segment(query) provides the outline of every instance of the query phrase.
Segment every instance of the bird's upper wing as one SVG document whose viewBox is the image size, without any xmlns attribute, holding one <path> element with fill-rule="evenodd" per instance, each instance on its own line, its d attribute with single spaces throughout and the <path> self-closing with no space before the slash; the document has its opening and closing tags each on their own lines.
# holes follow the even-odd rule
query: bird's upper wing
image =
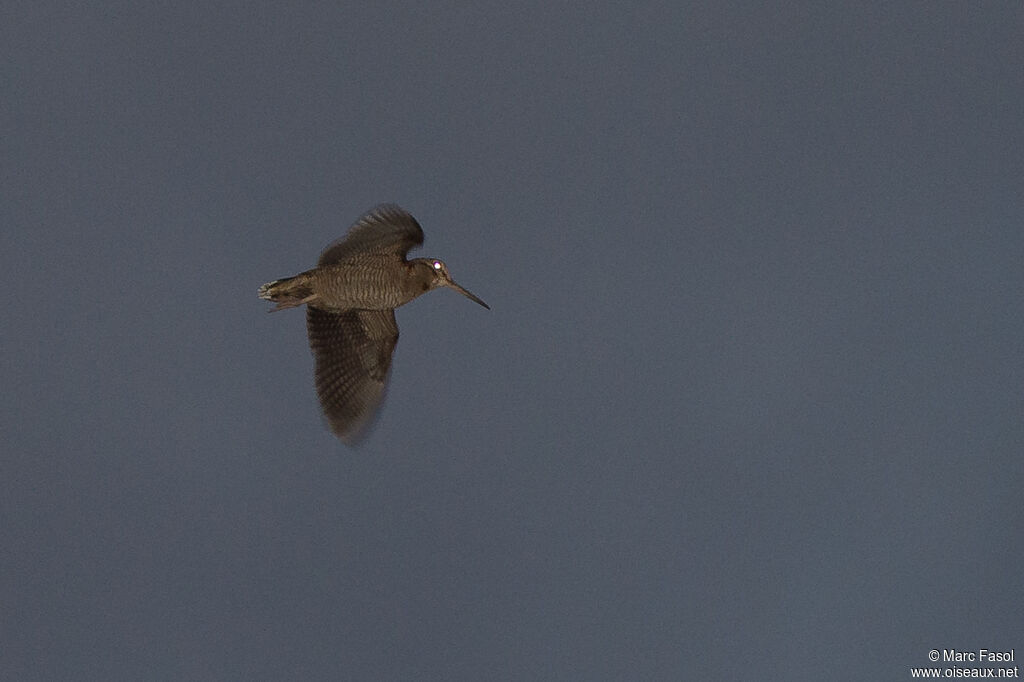
<svg viewBox="0 0 1024 682">
<path fill-rule="evenodd" d="M 390 369 L 392 355 L 399 333 L 393 310 L 349 310 L 341 312 L 330 312 L 307 306 L 307 329 L 311 348 L 315 358 L 315 384 L 320 403 L 332 431 L 346 443 L 353 444 L 361 438 L 383 399 Z"/>
<path fill-rule="evenodd" d="M 346 236 L 334 242 L 324 249 L 318 261 L 319 266 L 342 262 L 355 255 L 367 255 L 372 254 L 393 255 L 402 260 L 411 248 L 422 245 L 424 238 L 422 229 L 413 216 L 395 204 L 382 204 L 372 209 L 357 221 L 349 230 Z"/>
</svg>

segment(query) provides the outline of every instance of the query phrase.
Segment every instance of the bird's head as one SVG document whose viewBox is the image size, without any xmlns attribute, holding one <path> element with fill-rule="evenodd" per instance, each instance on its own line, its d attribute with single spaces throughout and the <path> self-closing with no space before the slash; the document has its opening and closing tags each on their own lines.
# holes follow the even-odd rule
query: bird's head
<svg viewBox="0 0 1024 682">
<path fill-rule="evenodd" d="M 444 287 L 453 289 L 473 301 L 490 310 L 486 303 L 453 280 L 446 266 L 441 260 L 433 258 L 419 258 L 412 262 L 418 270 L 426 274 L 426 282 L 429 289 Z"/>
</svg>

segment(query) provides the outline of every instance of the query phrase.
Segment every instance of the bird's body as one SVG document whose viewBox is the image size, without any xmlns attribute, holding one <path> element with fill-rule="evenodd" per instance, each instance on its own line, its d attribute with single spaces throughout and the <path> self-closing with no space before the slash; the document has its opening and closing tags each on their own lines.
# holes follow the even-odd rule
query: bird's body
<svg viewBox="0 0 1024 682">
<path fill-rule="evenodd" d="M 275 288 L 274 294 L 287 296 L 288 291 L 306 303 L 325 310 L 373 309 L 378 310 L 397 308 L 430 290 L 434 276 L 430 264 L 413 261 L 396 263 L 392 258 L 375 253 L 361 257 L 356 257 L 341 263 L 323 265 L 290 278 L 269 283 L 266 287 Z M 278 310 L 291 306 L 286 302 L 278 302 Z"/>
<path fill-rule="evenodd" d="M 382 205 L 372 210 L 353 225 L 346 236 L 330 245 L 322 252 L 317 267 L 290 278 L 272 281 L 260 287 L 259 297 L 277 303 L 274 311 L 306 304 L 309 340 L 316 362 L 316 387 L 323 410 L 333 431 L 346 442 L 357 441 L 382 400 L 398 332 L 393 310 L 434 288 L 449 287 L 487 308 L 484 302 L 452 280 L 443 261 L 428 258 L 406 259 L 407 251 L 423 242 L 423 231 L 411 215 L 395 205 Z"/>
</svg>

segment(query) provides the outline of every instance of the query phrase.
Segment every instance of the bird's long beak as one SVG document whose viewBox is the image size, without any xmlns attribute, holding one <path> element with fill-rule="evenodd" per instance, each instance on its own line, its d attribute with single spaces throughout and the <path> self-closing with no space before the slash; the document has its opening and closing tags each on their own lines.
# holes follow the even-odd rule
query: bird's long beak
<svg viewBox="0 0 1024 682">
<path fill-rule="evenodd" d="M 463 287 L 453 281 L 449 281 L 447 285 L 471 300 L 475 302 L 489 310 L 490 310 L 489 306 L 482 300 Z"/>
</svg>

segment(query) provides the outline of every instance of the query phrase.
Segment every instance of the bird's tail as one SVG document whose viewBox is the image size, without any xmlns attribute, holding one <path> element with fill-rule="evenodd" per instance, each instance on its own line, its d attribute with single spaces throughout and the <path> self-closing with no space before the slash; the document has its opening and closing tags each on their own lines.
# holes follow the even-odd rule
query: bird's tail
<svg viewBox="0 0 1024 682">
<path fill-rule="evenodd" d="M 316 298 L 305 277 L 299 276 L 272 281 L 262 285 L 258 291 L 259 298 L 273 302 L 277 304 L 270 312 L 298 306 L 308 302 Z"/>
</svg>

